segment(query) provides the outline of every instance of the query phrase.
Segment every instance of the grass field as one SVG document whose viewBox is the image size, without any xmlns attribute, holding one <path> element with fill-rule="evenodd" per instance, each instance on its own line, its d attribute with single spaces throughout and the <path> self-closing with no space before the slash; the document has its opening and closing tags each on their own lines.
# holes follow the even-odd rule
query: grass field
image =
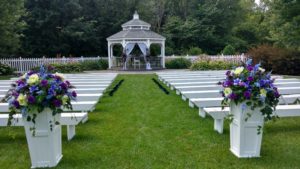
<svg viewBox="0 0 300 169">
<path fill-rule="evenodd" d="M 152 75 L 119 75 L 117 80 L 125 79 L 125 81 L 113 97 L 107 95 L 102 98 L 95 111 L 89 114 L 89 120 L 86 124 L 82 124 L 77 127 L 77 134 L 73 140 L 69 142 L 66 139 L 66 132 L 64 127 L 63 138 L 63 159 L 57 168 L 66 169 L 92 169 L 96 168 L 111 169 L 170 169 L 221 168 L 268 168 L 272 169 L 277 168 L 300 168 L 300 118 L 292 118 L 280 119 L 280 121 L 267 123 L 264 131 L 261 158 L 251 159 L 239 159 L 230 153 L 229 148 L 229 134 L 228 123 L 225 124 L 224 134 L 220 135 L 213 131 L 213 120 L 210 118 L 203 119 L 198 116 L 198 110 L 189 108 L 187 102 L 182 101 L 180 97 L 173 92 L 169 95 L 164 94 L 151 79 L 156 76 Z M 6 128 L 0 128 L 0 168 L 15 168 L 30 168 L 30 160 L 23 128 Z"/>
</svg>

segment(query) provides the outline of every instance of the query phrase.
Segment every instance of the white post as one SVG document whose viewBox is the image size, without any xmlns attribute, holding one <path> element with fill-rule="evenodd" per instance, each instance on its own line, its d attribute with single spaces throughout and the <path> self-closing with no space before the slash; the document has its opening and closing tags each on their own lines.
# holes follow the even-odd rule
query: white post
<svg viewBox="0 0 300 169">
<path fill-rule="evenodd" d="M 112 67 L 111 56 L 111 52 L 110 54 L 111 51 L 110 46 L 111 48 L 111 44 L 109 42 L 108 45 L 108 57 L 109 69 L 113 68 Z"/>
<path fill-rule="evenodd" d="M 21 68 L 20 70 L 23 74 L 24 71 L 23 66 L 23 62 L 22 57 L 18 58 L 20 59 L 20 66 Z"/>
<path fill-rule="evenodd" d="M 162 68 L 165 68 L 165 42 L 164 40 L 161 46 L 161 50 L 162 62 L 161 61 L 162 65 Z"/>
</svg>

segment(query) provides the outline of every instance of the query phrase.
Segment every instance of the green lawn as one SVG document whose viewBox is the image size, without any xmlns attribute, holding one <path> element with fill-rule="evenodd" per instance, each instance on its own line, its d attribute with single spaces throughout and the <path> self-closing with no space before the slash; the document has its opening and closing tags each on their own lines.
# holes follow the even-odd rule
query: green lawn
<svg viewBox="0 0 300 169">
<path fill-rule="evenodd" d="M 89 114 L 89 121 L 77 127 L 77 134 L 71 142 L 66 141 L 66 132 L 64 128 L 63 143 L 63 159 L 57 168 L 76 168 L 81 169 L 85 168 L 90 169 L 96 168 L 121 169 L 155 169 L 214 168 L 300 168 L 300 118 L 281 119 L 280 121 L 267 123 L 264 132 L 261 158 L 253 159 L 239 159 L 230 153 L 229 148 L 229 137 L 228 122 L 225 126 L 225 131 L 223 135 L 218 134 L 213 131 L 213 120 L 210 118 L 203 119 L 198 116 L 198 110 L 189 108 L 187 102 L 182 101 L 180 97 L 173 92 L 169 95 L 164 94 L 151 79 L 156 76 L 152 75 L 119 75 L 117 79 L 125 79 L 125 81 L 113 97 L 105 96 L 102 98 L 95 111 Z M 23 128 L 0 128 L 0 168 L 30 168 L 30 160 Z"/>
</svg>

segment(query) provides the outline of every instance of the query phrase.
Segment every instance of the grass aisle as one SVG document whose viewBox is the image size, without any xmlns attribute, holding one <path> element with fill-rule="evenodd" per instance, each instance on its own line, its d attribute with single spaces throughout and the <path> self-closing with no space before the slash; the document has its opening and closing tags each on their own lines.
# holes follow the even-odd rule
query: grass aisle
<svg viewBox="0 0 300 169">
<path fill-rule="evenodd" d="M 282 119 L 275 123 L 271 123 L 267 124 L 264 136 L 262 150 L 262 158 L 256 159 L 238 159 L 229 152 L 229 135 L 228 124 L 225 125 L 225 134 L 220 135 L 213 131 L 213 121 L 209 118 L 203 119 L 199 118 L 197 109 L 192 109 L 173 92 L 169 95 L 164 94 L 152 80 L 155 75 L 119 75 L 117 80 L 125 79 L 125 81 L 113 97 L 107 96 L 102 98 L 95 111 L 89 114 L 89 121 L 85 124 L 81 125 L 77 127 L 77 134 L 71 142 L 66 141 L 66 132 L 64 128 L 63 143 L 63 159 L 57 168 L 76 168 L 80 169 L 85 168 L 124 169 L 129 168 L 137 169 L 168 168 L 172 169 L 195 168 L 295 168 L 300 167 L 300 118 L 286 119 Z M 0 168 L 28 168 L 30 164 L 26 141 L 23 128 L 0 128 Z M 12 133 L 15 137 L 13 140 Z"/>
</svg>

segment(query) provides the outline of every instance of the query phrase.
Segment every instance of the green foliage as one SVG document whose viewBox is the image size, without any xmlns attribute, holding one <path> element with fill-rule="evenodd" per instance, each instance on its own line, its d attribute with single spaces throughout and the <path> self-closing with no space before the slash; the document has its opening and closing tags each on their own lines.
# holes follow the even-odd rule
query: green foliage
<svg viewBox="0 0 300 169">
<path fill-rule="evenodd" d="M 166 36 L 166 55 L 185 55 L 191 53 L 200 53 L 195 51 L 189 51 L 192 46 L 201 48 L 203 53 L 212 54 L 216 54 L 223 50 L 226 45 L 230 44 L 234 47 L 236 52 L 246 52 L 248 49 L 260 44 L 268 43 L 295 49 L 299 50 L 300 43 L 300 21 L 299 17 L 300 5 L 299 1 L 288 1 L 282 0 L 274 1 L 264 0 L 259 6 L 252 0 L 205 0 L 201 1 L 195 0 L 140 0 L 142 1 L 98 0 L 82 1 L 76 0 L 54 1 L 44 0 L 46 1 L 27 0 L 13 1 L 1 0 L 0 29 L 0 56 L 19 55 L 34 57 L 49 56 L 53 57 L 57 54 L 79 56 L 84 56 L 107 55 L 107 45 L 106 38 L 116 33 L 121 30 L 121 25 L 132 18 L 135 9 L 138 11 L 141 19 L 151 24 L 154 31 Z M 151 53 L 155 56 L 161 53 L 158 49 L 151 49 Z M 116 55 L 119 57 L 122 51 L 119 49 L 114 49 Z M 19 49 L 19 39 L 23 40 L 21 49 Z M 26 16 L 24 13 L 24 4 L 25 2 Z"/>
<path fill-rule="evenodd" d="M 57 64 L 51 64 L 47 66 L 51 66 L 54 68 L 53 71 L 54 72 L 67 73 L 77 73 L 85 71 L 98 70 L 106 70 L 108 67 L 108 61 L 103 59 L 98 60 L 100 61 L 87 61 L 76 63 Z M 39 70 L 39 67 L 37 67 L 35 68 L 31 69 L 37 71 Z"/>
<path fill-rule="evenodd" d="M 0 75 L 9 75 L 13 74 L 14 71 L 9 65 L 3 64 L 0 62 Z"/>
<path fill-rule="evenodd" d="M 50 65 L 54 67 L 54 71 L 56 72 L 63 73 L 76 73 L 83 72 L 83 69 L 82 64 L 78 63 L 69 63 L 65 64 L 52 64 Z"/>
<path fill-rule="evenodd" d="M 221 61 L 199 60 L 200 61 L 198 61 L 197 61 L 192 64 L 190 69 L 195 71 L 196 70 L 227 70 L 232 69 L 232 68 L 237 66 L 238 65 L 233 63 Z"/>
<path fill-rule="evenodd" d="M 20 42 L 21 32 L 25 25 L 24 21 L 20 21 L 21 16 L 24 14 L 24 0 L 0 0 L 0 31 L 0 57 L 7 57 L 11 55 L 15 55 L 20 46 Z"/>
<path fill-rule="evenodd" d="M 199 55 L 203 53 L 202 49 L 198 47 L 193 47 L 189 49 L 188 54 L 191 55 Z"/>
<path fill-rule="evenodd" d="M 173 59 L 166 61 L 166 68 L 169 69 L 188 69 L 191 65 L 191 61 L 189 59 L 183 58 L 175 58 L 177 59 Z"/>
<path fill-rule="evenodd" d="M 230 45 L 229 45 L 225 46 L 225 47 L 222 52 L 224 55 L 234 55 L 235 53 L 236 52 L 234 47 Z"/>
<path fill-rule="evenodd" d="M 288 75 L 299 75 L 300 73 L 300 66 L 299 68 L 300 62 L 300 52 L 298 51 L 281 48 L 268 45 L 260 45 L 260 46 L 250 49 L 249 53 L 248 53 L 253 59 L 256 63 L 261 62 L 262 66 L 268 70 L 272 70 L 273 73 Z"/>
<path fill-rule="evenodd" d="M 82 70 L 86 71 L 93 70 L 106 70 L 108 67 L 108 61 L 106 60 L 101 59 L 98 61 L 85 61 L 80 63 Z"/>
</svg>

